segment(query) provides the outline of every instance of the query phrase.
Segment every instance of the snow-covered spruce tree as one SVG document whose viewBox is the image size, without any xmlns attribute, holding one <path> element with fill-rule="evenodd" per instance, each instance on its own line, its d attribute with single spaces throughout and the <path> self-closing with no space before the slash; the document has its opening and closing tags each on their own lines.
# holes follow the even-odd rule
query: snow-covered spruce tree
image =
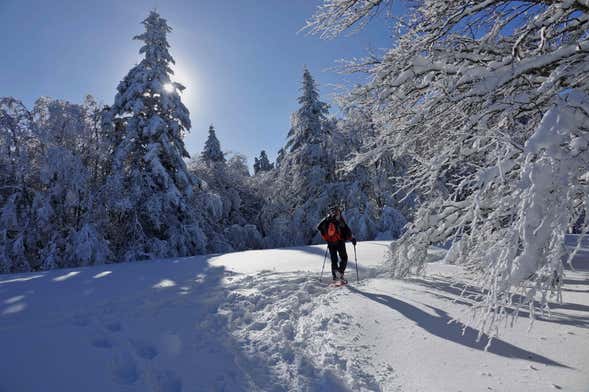
<svg viewBox="0 0 589 392">
<path fill-rule="evenodd" d="M 211 124 L 209 128 L 209 132 L 208 137 L 205 143 L 204 149 L 201 154 L 201 158 L 206 164 L 213 165 L 217 163 L 225 163 L 226 161 L 223 153 L 221 149 L 220 143 L 216 135 L 215 130 L 213 125 Z"/>
<path fill-rule="evenodd" d="M 254 174 L 257 174 L 261 172 L 266 172 L 272 170 L 275 166 L 270 162 L 268 158 L 265 150 L 261 150 L 260 157 L 255 157 L 255 162 L 253 167 L 254 169 Z"/>
<path fill-rule="evenodd" d="M 184 146 L 183 137 L 190 127 L 189 112 L 181 101 L 180 93 L 185 87 L 171 80 L 173 59 L 168 50 L 167 35 L 171 30 L 166 21 L 154 10 L 143 22 L 146 32 L 133 38 L 145 43 L 139 51 L 145 56 L 140 63 L 132 68 L 117 88 L 118 92 L 107 117 L 115 143 L 112 170 L 107 182 L 105 195 L 113 196 L 108 201 L 110 219 L 109 238 L 118 257 L 127 260 L 195 254 L 204 248 L 206 239 L 199 226 L 197 216 L 186 202 L 193 192 L 194 179 L 187 170 L 183 157 L 190 157 Z"/>
<path fill-rule="evenodd" d="M 405 191 L 419 194 L 421 201 L 413 222 L 401 239 L 392 245 L 389 265 L 394 276 L 403 277 L 424 267 L 428 245 L 454 241 L 455 259 L 473 273 L 471 283 L 481 288 L 481 295 L 474 298 L 474 324 L 481 332 L 494 336 L 499 320 L 507 316 L 509 307 L 528 306 L 533 316 L 537 298 L 544 307 L 550 292 L 560 293 L 563 272 L 564 234 L 588 206 L 587 171 L 589 64 L 589 4 L 585 1 L 428 1 L 418 3 L 393 20 L 397 43 L 382 56 L 348 63 L 348 69 L 368 71 L 372 78 L 357 103 L 372 111 L 375 123 L 382 130 L 377 145 L 358 158 L 373 160 L 386 153 L 410 158 L 404 185 Z M 333 37 L 353 26 L 362 26 L 376 13 L 392 5 L 392 0 L 326 0 L 307 24 L 307 29 L 324 37 Z M 586 218 L 581 230 L 587 232 Z"/>
<path fill-rule="evenodd" d="M 267 191 L 271 202 L 262 213 L 262 231 L 272 238 L 267 238 L 268 244 L 274 246 L 284 246 L 296 244 L 305 244 L 311 242 L 316 233 L 315 226 L 332 198 L 327 185 L 334 175 L 330 168 L 328 152 L 326 147 L 327 135 L 325 124 L 327 120 L 328 105 L 320 100 L 315 82 L 307 68 L 303 71 L 302 94 L 298 99 L 299 109 L 292 114 L 285 150 L 273 182 Z"/>
</svg>

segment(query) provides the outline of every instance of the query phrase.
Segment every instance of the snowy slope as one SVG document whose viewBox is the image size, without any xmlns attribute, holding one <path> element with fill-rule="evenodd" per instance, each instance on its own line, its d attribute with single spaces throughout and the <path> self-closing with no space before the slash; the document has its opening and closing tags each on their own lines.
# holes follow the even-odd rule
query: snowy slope
<svg viewBox="0 0 589 392">
<path fill-rule="evenodd" d="M 0 276 L 0 391 L 199 391 L 282 390 L 489 391 L 589 391 L 589 266 L 579 261 L 576 272 L 567 272 L 563 305 L 554 305 L 551 319 L 538 319 L 530 335 L 526 318 L 500 335 L 488 352 L 483 352 L 484 342 L 476 343 L 470 329 L 462 336 L 459 327 L 446 323 L 468 306 L 453 301 L 458 291 L 449 285 L 447 276 L 461 272 L 457 267 L 435 263 L 430 264 L 428 277 L 401 282 L 378 277 L 378 267 L 387 249 L 386 242 L 363 242 L 358 245 L 361 282 L 334 290 L 318 280 L 324 255 L 324 247 L 316 246 L 237 253 L 26 274 Z M 348 278 L 356 278 L 352 262 Z"/>
</svg>

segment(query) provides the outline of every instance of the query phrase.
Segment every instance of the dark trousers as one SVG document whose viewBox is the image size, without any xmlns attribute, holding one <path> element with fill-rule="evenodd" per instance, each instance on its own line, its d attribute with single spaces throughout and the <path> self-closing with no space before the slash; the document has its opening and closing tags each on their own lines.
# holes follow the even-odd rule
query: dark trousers
<svg viewBox="0 0 589 392">
<path fill-rule="evenodd" d="M 332 274 L 335 279 L 336 277 L 336 271 L 343 273 L 345 271 L 348 259 L 348 256 L 346 250 L 345 241 L 339 241 L 335 243 L 328 243 L 328 247 L 330 255 L 331 261 Z M 338 267 L 338 253 L 340 260 Z"/>
</svg>

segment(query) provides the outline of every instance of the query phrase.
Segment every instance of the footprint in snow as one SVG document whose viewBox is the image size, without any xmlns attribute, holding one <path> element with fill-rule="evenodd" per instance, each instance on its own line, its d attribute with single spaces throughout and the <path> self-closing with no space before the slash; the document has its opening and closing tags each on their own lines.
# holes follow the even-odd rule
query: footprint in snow
<svg viewBox="0 0 589 392">
<path fill-rule="evenodd" d="M 279 311 L 277 314 L 277 319 L 282 320 L 290 318 L 290 316 L 288 312 L 286 311 Z"/>
<path fill-rule="evenodd" d="M 115 321 L 105 324 L 104 328 L 111 332 L 120 332 L 122 329 L 122 324 L 118 321 Z"/>
<path fill-rule="evenodd" d="M 180 377 L 174 372 L 170 370 L 153 370 L 148 373 L 146 379 L 147 384 L 150 386 L 150 390 L 154 392 L 182 392 L 182 381 Z"/>
<path fill-rule="evenodd" d="M 150 360 L 156 357 L 159 353 L 155 346 L 148 342 L 143 340 L 137 339 L 131 339 L 130 342 L 133 348 L 136 355 L 144 359 Z"/>
<path fill-rule="evenodd" d="M 111 373 L 113 381 L 119 384 L 128 385 L 135 383 L 139 377 L 139 372 L 135 361 L 129 353 L 125 352 L 116 356 L 111 362 Z"/>
<path fill-rule="evenodd" d="M 98 337 L 93 338 L 91 342 L 93 347 L 100 348 L 112 348 L 113 344 L 110 339 L 106 337 L 100 336 Z"/>
</svg>

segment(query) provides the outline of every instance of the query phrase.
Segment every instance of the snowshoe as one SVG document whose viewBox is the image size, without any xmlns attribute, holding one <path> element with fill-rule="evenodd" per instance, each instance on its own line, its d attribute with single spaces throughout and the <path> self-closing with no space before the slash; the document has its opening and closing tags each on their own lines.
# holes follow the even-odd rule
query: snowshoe
<svg viewBox="0 0 589 392">
<path fill-rule="evenodd" d="M 332 282 L 329 286 L 332 287 L 340 287 L 345 285 L 349 282 L 347 280 L 342 278 L 343 279 L 337 279 Z"/>
</svg>

